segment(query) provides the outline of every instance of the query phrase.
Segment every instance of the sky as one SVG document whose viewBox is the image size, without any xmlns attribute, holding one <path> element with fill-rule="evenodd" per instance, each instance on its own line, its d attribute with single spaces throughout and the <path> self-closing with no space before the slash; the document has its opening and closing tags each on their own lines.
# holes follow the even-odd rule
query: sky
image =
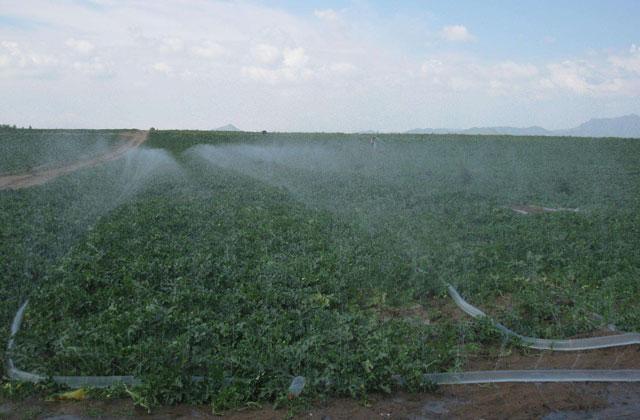
<svg viewBox="0 0 640 420">
<path fill-rule="evenodd" d="M 640 0 L 402 1 L 342 0 L 315 1 L 277 0 L 255 1 L 177 0 L 0 0 L 0 123 L 53 128 L 147 128 L 210 129 L 230 123 L 247 130 L 292 131 L 355 131 L 368 130 L 400 132 L 415 128 L 465 128 L 481 126 L 542 126 L 549 129 L 570 128 L 591 118 L 640 113 Z"/>
</svg>

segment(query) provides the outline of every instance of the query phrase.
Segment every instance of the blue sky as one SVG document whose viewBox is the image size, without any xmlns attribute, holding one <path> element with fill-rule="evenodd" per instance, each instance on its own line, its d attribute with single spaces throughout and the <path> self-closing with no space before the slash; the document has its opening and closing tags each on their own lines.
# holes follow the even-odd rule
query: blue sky
<svg viewBox="0 0 640 420">
<path fill-rule="evenodd" d="M 640 2 L 636 1 L 309 1 L 278 0 L 260 1 L 168 0 L 160 2 L 140 0 L 0 0 L 0 87 L 2 124 L 77 127 L 139 127 L 210 128 L 231 122 L 246 129 L 321 131 L 354 131 L 361 130 L 402 131 L 417 127 L 462 127 L 496 125 L 542 125 L 549 128 L 567 127 L 592 118 L 640 112 Z"/>
<path fill-rule="evenodd" d="M 548 0 L 497 1 L 493 0 L 421 1 L 315 1 L 273 0 L 260 3 L 290 11 L 301 16 L 308 15 L 319 9 L 352 10 L 355 14 L 362 9 L 374 14 L 379 20 L 398 15 L 407 17 L 417 16 L 423 19 L 425 27 L 441 26 L 457 22 L 471 28 L 478 37 L 476 51 L 489 57 L 502 58 L 520 57 L 527 59 L 540 59 L 584 53 L 594 49 L 626 48 L 633 43 L 637 44 L 640 31 L 640 2 L 633 0 L 579 0 L 552 1 Z M 409 39 L 411 47 L 417 51 L 429 49 L 423 44 Z M 548 46 L 551 39 L 555 40 L 552 47 Z"/>
</svg>

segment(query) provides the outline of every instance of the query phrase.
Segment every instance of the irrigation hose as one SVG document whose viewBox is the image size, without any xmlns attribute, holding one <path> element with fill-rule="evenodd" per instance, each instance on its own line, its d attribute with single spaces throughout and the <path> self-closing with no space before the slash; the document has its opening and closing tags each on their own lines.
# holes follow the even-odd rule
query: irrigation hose
<svg viewBox="0 0 640 420">
<path fill-rule="evenodd" d="M 640 382 L 640 369 L 599 370 L 595 369 L 580 370 L 570 369 L 551 369 L 549 370 L 506 370 L 484 371 L 473 371 L 457 373 L 443 373 L 427 374 L 423 376 L 424 382 L 442 385 L 493 383 L 515 383 L 570 382 Z"/>
<path fill-rule="evenodd" d="M 489 317 L 484 312 L 478 308 L 465 301 L 452 285 L 447 284 L 449 294 L 456 304 L 462 311 L 475 318 L 482 318 L 490 320 L 493 325 L 504 334 L 518 339 L 524 346 L 535 349 L 542 350 L 565 351 L 574 351 L 589 350 L 640 344 L 640 333 L 625 333 L 607 336 L 594 337 L 578 339 L 546 339 L 524 336 L 513 331 Z"/>
<path fill-rule="evenodd" d="M 469 372 L 424 374 L 423 379 L 426 383 L 442 385 L 516 382 L 525 383 L 556 382 L 640 382 L 640 369 L 598 370 L 551 369 L 553 370 L 517 370 L 473 371 Z M 448 285 L 449 294 L 461 310 L 475 318 L 483 317 L 491 320 L 496 327 L 505 334 L 516 337 L 529 347 L 537 349 L 571 351 L 585 350 L 627 345 L 640 343 L 640 333 L 627 333 L 612 336 L 570 340 L 549 340 L 523 336 L 492 320 L 482 311 L 464 300 L 452 285 Z M 18 310 L 11 325 L 11 333 L 7 346 L 7 376 L 12 380 L 35 383 L 51 380 L 56 383 L 74 388 L 87 387 L 104 388 L 118 384 L 133 386 L 140 385 L 143 381 L 133 376 L 53 376 L 49 377 L 17 369 L 10 355 L 15 345 L 15 336 L 20 328 L 28 302 L 26 300 Z M 195 376 L 191 378 L 195 382 L 201 382 L 205 377 Z"/>
<path fill-rule="evenodd" d="M 11 353 L 15 345 L 15 336 L 20 329 L 26 308 L 28 304 L 28 300 L 21 305 L 16 314 L 11 325 L 11 334 L 7 346 L 6 374 L 9 379 L 21 382 L 37 383 L 49 381 L 73 388 L 91 387 L 94 388 L 107 388 L 119 384 L 123 384 L 129 386 L 138 386 L 142 384 L 142 380 L 132 375 L 115 376 L 63 376 L 59 375 L 45 376 L 34 373 L 24 371 L 16 368 L 12 358 Z M 191 376 L 191 382 L 203 382 L 206 378 L 203 376 Z"/>
<path fill-rule="evenodd" d="M 72 388 L 88 387 L 103 388 L 119 384 L 123 384 L 133 386 L 141 384 L 140 380 L 132 376 L 53 376 L 49 377 L 17 369 L 11 357 L 11 352 L 15 345 L 15 336 L 18 332 L 21 326 L 25 311 L 28 304 L 28 299 L 20 307 L 17 312 L 11 325 L 11 334 L 7 346 L 6 374 L 9 379 L 22 382 L 38 383 L 50 380 L 56 383 L 68 386 Z"/>
</svg>

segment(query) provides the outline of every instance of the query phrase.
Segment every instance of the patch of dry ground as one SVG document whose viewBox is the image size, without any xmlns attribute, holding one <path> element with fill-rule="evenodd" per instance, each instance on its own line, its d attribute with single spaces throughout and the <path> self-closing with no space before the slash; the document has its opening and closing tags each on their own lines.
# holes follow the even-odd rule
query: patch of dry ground
<svg viewBox="0 0 640 420">
<path fill-rule="evenodd" d="M 416 420 L 446 418 L 502 419 L 535 418 L 618 418 L 639 413 L 640 384 L 559 383 L 555 384 L 508 384 L 445 386 L 433 393 L 408 394 L 400 392 L 390 396 L 374 396 L 366 403 L 349 399 L 336 399 L 315 404 L 311 409 L 295 414 L 294 419 L 399 419 Z M 0 418 L 15 419 L 33 418 L 48 419 L 112 419 L 135 418 L 162 419 L 207 419 L 222 418 L 232 420 L 284 419 L 290 414 L 285 409 L 275 410 L 269 407 L 224 413 L 224 416 L 214 416 L 208 406 L 181 406 L 158 409 L 149 414 L 145 409 L 134 407 L 131 400 L 67 402 L 45 402 L 38 400 L 19 402 L 0 403 Z"/>
</svg>

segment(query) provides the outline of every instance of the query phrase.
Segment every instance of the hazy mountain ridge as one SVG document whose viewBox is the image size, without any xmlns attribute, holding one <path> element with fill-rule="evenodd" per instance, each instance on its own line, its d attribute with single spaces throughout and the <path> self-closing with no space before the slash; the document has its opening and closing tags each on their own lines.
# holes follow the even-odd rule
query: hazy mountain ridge
<svg viewBox="0 0 640 420">
<path fill-rule="evenodd" d="M 228 124 L 214 129 L 213 131 L 243 131 L 241 130 L 232 124 Z"/>
<path fill-rule="evenodd" d="M 574 128 L 559 130 L 548 130 L 538 126 L 534 126 L 522 128 L 518 127 L 475 127 L 467 129 L 435 129 L 429 128 L 408 130 L 407 133 L 416 134 L 460 134 L 493 135 L 544 136 L 566 136 L 589 137 L 613 137 L 640 138 L 640 116 L 633 114 L 614 118 L 592 119 Z"/>
</svg>

